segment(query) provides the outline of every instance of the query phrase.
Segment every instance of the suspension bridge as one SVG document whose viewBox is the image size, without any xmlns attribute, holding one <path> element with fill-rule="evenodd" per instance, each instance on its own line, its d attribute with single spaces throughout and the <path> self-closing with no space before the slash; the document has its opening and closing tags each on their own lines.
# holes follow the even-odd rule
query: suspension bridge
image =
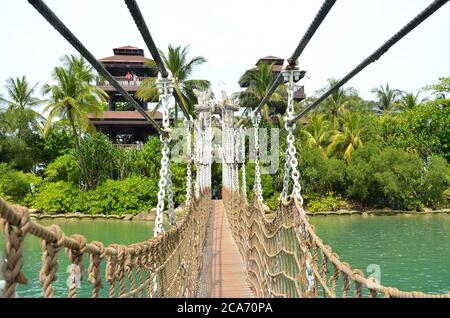
<svg viewBox="0 0 450 318">
<path fill-rule="evenodd" d="M 375 278 L 366 278 L 362 271 L 343 261 L 317 234 L 304 211 L 295 145 L 295 123 L 327 98 L 330 94 L 378 59 L 400 40 L 449 1 L 445 0 L 434 1 L 398 32 L 353 69 L 321 97 L 298 114 L 294 114 L 294 93 L 302 76 L 297 66 L 297 60 L 336 2 L 332 0 L 325 1 L 302 39 L 258 107 L 247 117 L 236 123 L 234 114 L 237 108 L 229 98 L 220 102 L 212 101 L 208 92 L 199 92 L 195 114 L 190 114 L 184 106 L 174 86 L 172 76 L 163 63 L 136 0 L 124 0 L 160 72 L 157 81 L 163 118 L 162 127 L 131 97 L 42 0 L 27 1 L 160 133 L 163 147 L 154 237 L 146 241 L 128 245 L 113 244 L 106 246 L 100 241 L 89 242 L 81 235 L 68 236 L 56 225 L 45 227 L 32 221 L 27 208 L 9 204 L 0 199 L 0 217 L 6 243 L 6 262 L 3 269 L 4 288 L 2 297 L 15 297 L 18 284 L 27 284 L 27 279 L 22 271 L 25 265 L 24 242 L 28 234 L 41 238 L 42 256 L 42 267 L 38 275 L 46 298 L 55 297 L 53 286 L 58 268 L 58 257 L 63 249 L 72 265 L 84 274 L 83 259 L 88 257 L 87 279 L 92 286 L 92 297 L 97 298 L 101 289 L 108 288 L 110 297 L 328 297 L 398 297 L 449 298 L 450 294 L 427 294 L 416 291 L 402 291 L 393 287 L 381 285 Z M 288 86 L 288 105 L 285 118 L 288 145 L 283 188 L 278 209 L 273 217 L 266 216 L 259 163 L 258 129 L 261 119 L 260 112 L 278 86 L 283 84 Z M 184 114 L 187 143 L 186 217 L 177 224 L 174 212 L 169 147 L 171 140 L 169 108 L 172 95 Z M 211 200 L 212 130 L 212 110 L 218 107 L 221 111 L 223 201 Z M 247 199 L 245 170 L 247 150 L 245 140 L 248 122 L 254 129 L 256 154 L 254 192 L 252 200 Z M 70 283 L 68 297 L 77 298 L 76 272 L 70 272 L 68 277 Z M 165 207 L 168 211 L 169 230 L 163 230 Z M 195 177 L 191 174 L 195 165 Z"/>
</svg>

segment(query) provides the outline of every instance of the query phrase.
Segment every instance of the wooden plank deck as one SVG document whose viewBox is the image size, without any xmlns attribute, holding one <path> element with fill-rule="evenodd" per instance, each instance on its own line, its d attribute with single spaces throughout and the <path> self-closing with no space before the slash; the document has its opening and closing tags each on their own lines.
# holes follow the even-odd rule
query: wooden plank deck
<svg viewBox="0 0 450 318">
<path fill-rule="evenodd" d="M 224 210 L 222 201 L 217 200 L 213 202 L 213 209 L 209 225 L 208 225 L 206 241 L 204 253 L 204 264 L 201 276 L 200 288 L 198 297 L 203 298 L 249 298 L 254 296 L 247 284 L 246 275 L 244 271 L 243 261 L 232 235 L 229 223 Z"/>
</svg>

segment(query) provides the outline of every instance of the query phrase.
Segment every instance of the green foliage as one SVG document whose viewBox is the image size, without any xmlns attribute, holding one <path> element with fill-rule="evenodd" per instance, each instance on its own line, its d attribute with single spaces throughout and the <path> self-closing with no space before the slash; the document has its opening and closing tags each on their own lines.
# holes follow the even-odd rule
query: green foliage
<svg viewBox="0 0 450 318">
<path fill-rule="evenodd" d="M 71 212 L 84 212 L 94 214 L 112 214 L 137 213 L 147 211 L 156 206 L 157 200 L 158 185 L 156 180 L 144 178 L 133 177 L 122 181 L 108 180 L 94 190 L 84 191 L 79 189 L 72 183 L 62 181 L 46 183 L 42 183 L 36 190 L 34 197 L 29 200 L 28 204 L 34 208 L 46 212 L 66 213 Z"/>
<path fill-rule="evenodd" d="M 445 206 L 447 202 L 447 198 L 445 194 L 445 190 L 449 188 L 450 184 L 450 169 L 445 159 L 437 156 L 433 156 L 430 160 L 423 177 L 423 181 L 421 191 L 421 200 L 425 206 L 435 208 Z"/>
<path fill-rule="evenodd" d="M 80 172 L 77 159 L 74 153 L 68 153 L 59 157 L 53 162 L 48 165 L 45 171 L 45 177 L 46 181 L 54 182 L 63 181 L 75 184 L 76 186 L 79 182 Z"/>
<path fill-rule="evenodd" d="M 441 77 L 443 78 L 439 78 L 439 83 L 432 85 L 427 87 L 427 89 L 432 90 L 437 93 L 450 93 L 450 77 Z"/>
<path fill-rule="evenodd" d="M 304 188 L 319 194 L 324 194 L 333 191 L 343 191 L 346 186 L 346 164 L 342 160 L 334 159 L 328 159 L 324 157 L 321 150 L 316 148 L 309 149 L 307 148 L 299 152 L 299 165 L 301 168 L 301 182 Z"/>
<path fill-rule="evenodd" d="M 28 200 L 28 205 L 43 212 L 56 212 L 58 213 L 75 212 L 80 210 L 79 206 L 82 201 L 81 194 L 82 193 L 74 184 L 61 181 L 51 183 L 42 183 L 36 190 L 36 192 L 33 197 Z"/>
<path fill-rule="evenodd" d="M 94 190 L 85 192 L 81 195 L 85 198 L 79 209 L 83 212 L 95 214 L 112 214 L 137 213 L 147 211 L 156 206 L 157 202 L 158 185 L 156 180 L 151 180 L 146 178 L 142 179 L 137 177 L 133 177 L 122 181 L 108 180 Z"/>
<path fill-rule="evenodd" d="M 43 141 L 43 161 L 48 164 L 52 162 L 61 156 L 69 152 L 74 149 L 74 137 L 72 133 L 64 128 L 61 124 L 54 124 L 45 137 Z"/>
<path fill-rule="evenodd" d="M 277 211 L 279 205 L 280 199 L 280 192 L 274 192 L 267 200 L 266 198 L 265 202 L 272 212 L 273 211 Z"/>
<path fill-rule="evenodd" d="M 123 180 L 130 177 L 135 176 L 155 178 L 159 178 L 159 174 L 161 155 L 161 143 L 157 137 L 151 137 L 148 141 L 141 149 L 133 148 L 114 147 L 105 135 L 98 133 L 92 136 L 88 135 L 81 141 L 81 148 L 86 168 L 86 173 L 83 177 L 83 182 L 96 186 L 109 179 L 116 180 Z"/>
<path fill-rule="evenodd" d="M 438 100 L 428 102 L 411 109 L 409 109 L 395 115 L 384 115 L 379 118 L 380 126 L 380 134 L 385 145 L 395 147 L 413 153 L 419 154 L 422 158 L 426 158 L 431 155 L 435 154 L 444 156 L 448 160 L 450 160 L 450 131 L 448 127 L 450 127 L 450 100 Z"/>
<path fill-rule="evenodd" d="M 20 171 L 17 171 L 9 167 L 5 164 L 0 164 L 0 196 L 6 200 L 14 202 L 22 202 L 26 195 L 31 192 L 30 182 L 32 177 Z"/>
<path fill-rule="evenodd" d="M 331 211 L 335 211 L 349 207 L 345 200 L 343 200 L 341 196 L 336 194 L 332 192 L 330 192 L 324 195 L 320 195 L 313 193 L 305 193 L 304 197 L 306 206 L 308 211 L 311 212 Z"/>
<path fill-rule="evenodd" d="M 373 144 L 362 148 L 355 153 L 354 160 L 347 170 L 349 186 L 347 191 L 349 196 L 366 204 L 383 207 L 387 206 L 396 209 L 404 209 L 409 210 L 421 208 L 424 204 L 438 205 L 443 203 L 444 199 L 443 194 L 448 184 L 448 171 L 442 158 L 435 158 L 431 160 L 428 169 L 424 173 L 424 163 L 416 154 L 411 154 L 399 149 L 391 148 L 381 149 Z"/>
</svg>

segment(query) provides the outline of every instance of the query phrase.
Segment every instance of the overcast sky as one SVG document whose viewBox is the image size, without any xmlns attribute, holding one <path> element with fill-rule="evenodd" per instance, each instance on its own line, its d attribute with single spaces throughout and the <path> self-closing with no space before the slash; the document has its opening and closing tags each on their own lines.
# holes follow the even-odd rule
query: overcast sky
<svg viewBox="0 0 450 318">
<path fill-rule="evenodd" d="M 190 44 L 192 55 L 202 55 L 209 60 L 195 72 L 194 78 L 210 79 L 216 92 L 224 89 L 231 93 L 239 90 L 238 79 L 245 70 L 251 68 L 260 57 L 271 55 L 288 58 L 291 54 L 321 5 L 321 0 L 254 0 L 182 0 L 158 1 L 138 0 L 157 46 L 164 49 L 169 45 Z M 341 78 L 433 1 L 430 0 L 338 0 L 329 15 L 304 52 L 300 60 L 300 67 L 308 72 L 304 84 L 309 95 L 323 86 L 329 77 Z M 357 89 L 364 98 L 372 98 L 371 89 L 388 81 L 392 87 L 412 91 L 437 81 L 439 77 L 450 76 L 450 3 L 446 5 L 406 37 L 378 61 L 348 83 Z M 0 1 L 0 27 L 1 41 L 0 80 L 25 74 L 31 82 L 49 83 L 51 71 L 62 55 L 76 52 L 25 0 Z M 46 0 L 50 7 L 97 58 L 112 56 L 112 48 L 127 45 L 145 47 L 124 2 L 120 0 Z"/>
</svg>

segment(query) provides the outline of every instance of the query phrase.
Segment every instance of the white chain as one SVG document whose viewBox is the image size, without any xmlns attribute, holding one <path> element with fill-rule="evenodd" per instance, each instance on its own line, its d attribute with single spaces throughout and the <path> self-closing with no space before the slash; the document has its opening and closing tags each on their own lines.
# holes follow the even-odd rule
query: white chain
<svg viewBox="0 0 450 318">
<path fill-rule="evenodd" d="M 261 203 L 262 201 L 263 203 L 263 193 L 261 181 L 261 174 L 259 164 L 259 128 L 261 117 L 262 116 L 259 114 L 255 116 L 252 112 L 252 114 L 251 118 L 254 130 L 255 141 L 255 180 L 254 189 L 256 192 Z"/>
<path fill-rule="evenodd" d="M 234 180 L 233 178 L 234 186 L 234 190 L 235 192 L 239 192 L 239 165 L 238 167 L 239 157 L 240 139 L 239 130 L 234 130 L 233 133 L 234 134 L 233 143 L 234 155 L 233 162 Z"/>
<path fill-rule="evenodd" d="M 192 117 L 190 117 L 189 120 L 185 119 L 184 123 L 186 131 L 186 144 L 187 142 L 186 153 L 187 166 L 186 173 L 186 199 L 185 201 L 186 207 L 190 206 L 191 202 L 192 182 L 192 166 L 191 168 L 192 160 L 192 138 L 191 131 Z"/>
<path fill-rule="evenodd" d="M 290 165 L 289 150 L 287 147 L 285 154 L 284 176 L 283 179 L 283 187 L 282 191 L 281 196 L 283 199 L 287 199 L 288 195 L 289 187 L 290 175 L 289 177 L 290 169 Z"/>
<path fill-rule="evenodd" d="M 173 192 L 172 179 L 172 174 L 171 169 L 169 164 L 167 168 L 167 187 L 168 195 L 169 215 L 169 222 L 171 226 L 176 226 L 176 220 L 174 208 Z"/>
<path fill-rule="evenodd" d="M 195 191 L 195 195 L 199 197 L 200 191 L 200 186 L 201 166 L 200 162 L 201 144 L 201 134 L 200 123 L 196 122 L 198 123 L 193 124 L 195 125 L 195 162 L 196 170 Z"/>
<path fill-rule="evenodd" d="M 160 96 L 160 101 L 162 106 L 161 110 L 163 119 L 162 120 L 163 128 L 168 134 L 168 136 L 160 136 L 161 142 L 163 143 L 161 164 L 159 186 L 157 209 L 155 221 L 154 232 L 155 237 L 164 232 L 163 223 L 164 202 L 165 196 L 165 188 L 168 187 L 169 203 L 169 213 L 172 224 L 173 212 L 173 200 L 171 174 L 169 164 L 169 143 L 171 142 L 169 112 L 169 99 L 173 91 L 173 82 L 171 77 L 166 78 L 162 78 L 160 74 L 158 75 L 157 85 Z"/>
<path fill-rule="evenodd" d="M 242 178 L 242 191 L 246 196 L 246 191 L 247 187 L 246 182 L 246 154 L 245 141 L 246 133 L 244 128 L 242 126 L 240 129 L 241 141 L 242 158 L 241 156 L 242 162 L 241 170 Z"/>
<path fill-rule="evenodd" d="M 291 171 L 291 177 L 293 181 L 293 194 L 299 201 L 303 206 L 303 198 L 301 194 L 301 186 L 299 180 L 300 174 L 298 168 L 298 161 L 296 156 L 297 154 L 295 146 L 295 139 L 294 132 L 296 127 L 295 123 L 289 125 L 288 123 L 295 118 L 294 109 L 294 94 L 297 88 L 297 87 L 294 81 L 294 74 L 295 70 L 287 70 L 289 71 L 284 71 L 286 75 L 289 75 L 288 90 L 288 97 L 287 116 L 285 119 L 285 127 L 288 132 L 287 143 L 287 152 L 290 156 L 285 160 L 289 160 L 289 164 Z"/>
</svg>

